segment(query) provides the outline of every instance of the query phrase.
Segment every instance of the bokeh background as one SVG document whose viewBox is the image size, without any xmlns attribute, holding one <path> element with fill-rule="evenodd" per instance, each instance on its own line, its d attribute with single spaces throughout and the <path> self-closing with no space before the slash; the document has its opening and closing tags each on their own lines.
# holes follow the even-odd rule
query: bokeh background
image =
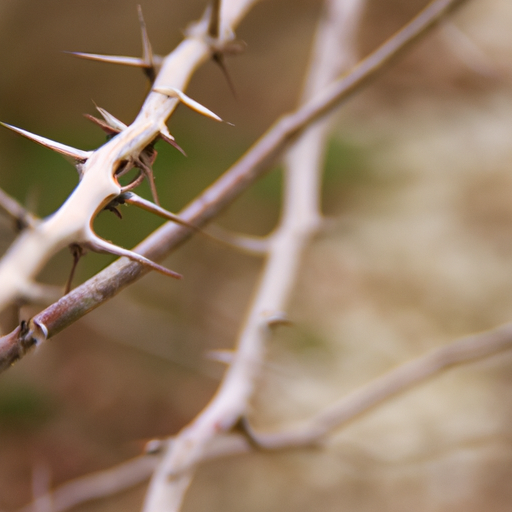
<svg viewBox="0 0 512 512">
<path fill-rule="evenodd" d="M 340 110 L 327 151 L 323 203 L 328 222 L 307 253 L 290 309 L 293 325 L 275 332 L 253 409 L 253 422 L 260 429 L 279 428 L 306 417 L 392 367 L 461 336 L 509 321 L 512 315 L 512 34 L 512 5 L 505 0 L 474 0 Z M 232 347 L 255 285 L 262 262 L 197 236 L 164 262 L 186 276 L 180 283 L 152 273 L 24 359 L 0 378 L 0 511 L 14 510 L 31 500 L 33 474 L 50 474 L 53 486 L 139 455 L 146 440 L 175 433 L 202 409 L 218 385 L 223 368 L 205 357 L 208 350 Z M 325 450 L 277 454 L 257 454 L 204 465 L 188 495 L 185 510 L 403 511 L 509 511 L 512 498 L 511 396 L 512 354 L 505 353 L 445 374 L 379 408 L 339 432 Z M 104 142 L 103 134 L 81 116 L 95 111 L 93 101 L 127 123 L 134 118 L 149 87 L 140 71 L 74 59 L 63 50 L 140 55 L 136 0 L 1 0 L 0 5 L 0 120 L 82 149 L 94 149 Z M 236 126 L 219 125 L 179 107 L 169 127 L 188 157 L 162 145 L 155 168 L 161 204 L 176 212 L 237 159 L 277 116 L 293 108 L 297 101 L 321 4 L 319 0 L 262 0 L 236 32 L 247 44 L 246 53 L 227 62 L 238 95 L 234 99 L 218 67 L 209 62 L 195 75 L 188 93 Z M 78 181 L 75 170 L 60 157 L 5 130 L 0 132 L 0 186 L 40 216 L 48 215 L 62 203 Z M 281 183 L 278 165 L 217 220 L 222 227 L 257 235 L 269 233 L 278 218 Z M 167 53 L 181 40 L 181 31 L 203 11 L 203 0 L 146 0 L 141 2 L 155 53 Z M 357 48 L 362 56 L 392 34 L 427 2 L 418 0 L 368 0 Z M 94 224 L 100 235 L 131 248 L 161 223 L 146 213 L 124 207 L 122 221 L 105 211 Z M 146 487 L 140 486 L 120 495 L 81 506 L 80 510 L 140 510 Z M 42 280 L 64 286 L 72 259 L 65 250 L 43 271 Z M 74 282 L 84 281 L 112 260 L 92 253 L 81 261 Z M 14 238 L 9 220 L 0 218 L 2 248 Z"/>
</svg>

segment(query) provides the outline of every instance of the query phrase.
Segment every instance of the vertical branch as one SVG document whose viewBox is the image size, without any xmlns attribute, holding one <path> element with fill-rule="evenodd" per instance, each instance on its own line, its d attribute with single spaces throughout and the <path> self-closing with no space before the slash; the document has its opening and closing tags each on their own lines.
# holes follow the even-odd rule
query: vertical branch
<svg viewBox="0 0 512 512">
<path fill-rule="evenodd" d="M 282 218 L 279 227 L 273 237 L 273 248 L 267 265 L 275 267 L 270 279 L 276 279 L 280 285 L 269 288 L 269 296 L 276 297 L 275 309 L 276 313 L 285 307 L 292 287 L 295 280 L 303 251 L 321 224 L 320 189 L 326 141 L 330 126 L 330 117 L 319 122 L 304 132 L 285 156 L 285 179 Z M 356 62 L 355 47 L 356 33 L 365 0 L 327 0 L 322 17 L 322 21 L 317 31 L 315 46 L 311 56 L 310 70 L 305 84 L 302 101 L 306 102 L 337 78 L 344 70 L 350 68 Z M 275 292 L 280 289 L 281 297 Z"/>
<path fill-rule="evenodd" d="M 255 297 L 240 335 L 234 360 L 227 372 L 214 398 L 203 412 L 172 441 L 151 481 L 144 508 L 144 512 L 178 511 L 193 477 L 194 465 L 203 458 L 208 445 L 217 435 L 233 428 L 239 419 L 246 414 L 248 403 L 252 395 L 260 364 L 263 358 L 265 342 L 270 332 L 270 326 L 281 318 L 298 272 L 302 253 L 320 224 L 319 201 L 318 196 L 322 157 L 327 128 L 324 121 L 315 127 L 313 136 L 306 134 L 297 141 L 294 152 L 287 157 L 287 165 L 282 217 L 278 229 L 270 236 L 267 257 Z M 305 92 L 305 100 L 324 87 L 352 62 L 354 30 L 348 28 L 357 26 L 363 0 L 328 0 L 318 29 Z M 325 56 L 338 55 L 337 60 Z M 303 159 L 304 151 L 309 158 Z"/>
</svg>

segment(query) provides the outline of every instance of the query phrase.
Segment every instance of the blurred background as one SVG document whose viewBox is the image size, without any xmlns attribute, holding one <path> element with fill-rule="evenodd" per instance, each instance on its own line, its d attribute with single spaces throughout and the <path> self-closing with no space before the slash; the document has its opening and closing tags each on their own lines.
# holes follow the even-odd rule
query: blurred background
<svg viewBox="0 0 512 512">
<path fill-rule="evenodd" d="M 307 253 L 290 309 L 293 325 L 276 331 L 253 407 L 253 422 L 258 429 L 276 429 L 306 417 L 394 366 L 459 337 L 510 321 L 512 308 L 512 92 L 512 5 L 504 0 L 473 0 L 339 111 L 327 151 L 323 199 L 327 225 Z M 205 357 L 208 350 L 232 347 L 258 277 L 261 261 L 197 236 L 164 262 L 186 277 L 180 283 L 152 273 L 24 359 L 0 378 L 0 511 L 14 510 L 31 500 L 33 475 L 45 472 L 55 485 L 138 455 L 147 439 L 174 434 L 203 408 L 218 385 L 223 368 Z M 445 374 L 393 400 L 340 431 L 325 450 L 253 455 L 206 464 L 188 494 L 185 510 L 403 511 L 509 511 L 512 497 L 511 397 L 512 354 L 505 353 Z M 139 70 L 74 59 L 65 50 L 138 56 L 142 53 L 135 0 L 0 1 L 0 120 L 81 149 L 93 149 L 105 142 L 104 134 L 81 115 L 95 113 L 93 101 L 127 123 L 133 120 L 149 87 Z M 219 68 L 208 62 L 194 77 L 187 93 L 236 126 L 220 125 L 180 107 L 170 122 L 170 130 L 189 157 L 159 144 L 155 173 L 161 204 L 176 212 L 232 164 L 273 121 L 297 103 L 322 2 L 318 0 L 262 0 L 248 15 L 236 33 L 248 44 L 245 54 L 226 61 L 238 95 L 234 99 Z M 41 217 L 56 210 L 78 182 L 75 170 L 62 158 L 4 129 L 0 134 L 0 186 Z M 266 235 L 278 220 L 281 181 L 278 165 L 217 220 L 222 227 L 255 235 Z M 154 52 L 165 55 L 181 40 L 182 31 L 203 12 L 204 0 L 146 0 L 141 2 Z M 422 0 L 368 0 L 359 38 L 359 54 L 366 55 L 427 4 Z M 123 221 L 104 211 L 94 225 L 99 234 L 125 247 L 133 247 L 162 222 L 146 213 L 123 207 Z M 140 510 L 146 487 L 141 485 L 123 494 L 81 506 L 81 510 Z M 71 255 L 64 250 L 43 270 L 42 281 L 64 286 L 71 267 Z M 73 283 L 83 282 L 113 259 L 91 253 L 81 260 Z M 14 236 L 8 219 L 0 219 L 1 246 L 4 251 Z M 26 318 L 37 310 L 28 307 L 23 313 Z"/>
</svg>

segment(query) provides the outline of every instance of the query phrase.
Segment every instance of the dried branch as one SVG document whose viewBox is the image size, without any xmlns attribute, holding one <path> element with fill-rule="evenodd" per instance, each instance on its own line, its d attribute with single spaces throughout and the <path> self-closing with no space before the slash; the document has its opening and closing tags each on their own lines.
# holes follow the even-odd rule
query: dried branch
<svg viewBox="0 0 512 512">
<path fill-rule="evenodd" d="M 512 322 L 495 329 L 462 338 L 405 363 L 359 388 L 307 421 L 302 427 L 293 430 L 266 434 L 251 433 L 256 444 L 264 449 L 280 449 L 312 445 L 324 441 L 326 437 L 361 415 L 399 394 L 403 393 L 452 367 L 474 362 L 512 348 Z"/>
</svg>

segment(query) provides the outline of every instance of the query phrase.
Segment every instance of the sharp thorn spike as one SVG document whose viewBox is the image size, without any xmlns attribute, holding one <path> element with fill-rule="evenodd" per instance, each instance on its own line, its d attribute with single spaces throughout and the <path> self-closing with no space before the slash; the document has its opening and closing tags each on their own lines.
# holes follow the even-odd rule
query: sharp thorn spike
<svg viewBox="0 0 512 512">
<path fill-rule="evenodd" d="M 236 91 L 234 85 L 227 68 L 225 61 L 224 55 L 220 52 L 215 52 L 212 56 L 213 61 L 218 64 L 228 84 L 228 86 L 232 93 L 235 98 L 237 97 Z"/>
<path fill-rule="evenodd" d="M 187 157 L 187 155 L 185 151 L 176 143 L 175 139 L 169 132 L 166 126 L 164 125 L 161 129 L 160 134 L 160 138 L 172 146 L 176 149 L 186 157 Z"/>
<path fill-rule="evenodd" d="M 83 114 L 85 118 L 89 120 L 101 128 L 108 135 L 115 135 L 119 133 L 119 130 L 117 130 L 113 128 L 104 121 L 93 116 L 89 114 Z"/>
<path fill-rule="evenodd" d="M 180 152 L 183 156 L 187 157 L 188 156 L 186 153 L 174 140 L 170 139 L 168 140 L 163 137 L 162 137 L 163 139 Z"/>
<path fill-rule="evenodd" d="M 151 202 L 131 192 L 121 195 L 124 202 L 138 207 L 149 212 L 188 228 L 194 231 L 201 231 L 199 228 L 183 220 L 178 216 Z"/>
<path fill-rule="evenodd" d="M 8 124 L 0 122 L 1 125 L 43 146 L 53 150 L 65 156 L 74 158 L 74 159 L 82 162 L 88 159 L 92 152 L 80 150 L 51 140 L 41 136 L 32 133 L 20 128 L 18 128 Z"/>
<path fill-rule="evenodd" d="M 140 67 L 144 68 L 147 67 L 146 63 L 140 58 L 131 57 L 123 56 L 117 56 L 98 54 L 79 52 L 65 52 L 72 55 L 83 59 L 96 61 L 115 64 L 125 65 L 133 67 Z"/>
<path fill-rule="evenodd" d="M 145 63 L 148 68 L 153 70 L 153 76 L 154 74 L 154 65 L 152 48 L 149 39 L 145 22 L 142 11 L 140 3 L 137 7 L 139 20 L 141 31 L 143 51 L 143 55 L 142 59 Z"/>
<path fill-rule="evenodd" d="M 107 124 L 112 128 L 117 130 L 120 132 L 127 128 L 127 125 L 108 112 L 104 109 L 95 104 L 95 107 L 102 116 Z"/>
<path fill-rule="evenodd" d="M 173 87 L 161 86 L 153 89 L 153 90 L 171 97 L 176 97 L 184 104 L 193 110 L 201 114 L 220 122 L 224 121 L 217 115 L 196 101 L 189 97 L 181 91 Z"/>
<path fill-rule="evenodd" d="M 116 201 L 119 203 L 126 203 L 140 208 L 150 213 L 152 213 L 191 230 L 196 233 L 203 235 L 214 241 L 229 245 L 233 245 L 232 242 L 202 230 L 201 228 L 190 223 L 182 219 L 177 215 L 172 213 L 158 205 L 155 204 L 141 197 L 130 191 L 121 194 Z M 257 255 L 263 255 L 267 252 L 262 251 L 258 251 Z M 256 251 L 247 251 L 254 255 Z"/>
<path fill-rule="evenodd" d="M 94 239 L 82 244 L 97 252 L 102 252 L 111 254 L 122 257 L 126 257 L 142 265 L 150 268 L 160 273 L 177 279 L 181 279 L 182 275 L 166 268 L 141 255 L 129 250 L 122 248 L 95 236 Z"/>
</svg>

